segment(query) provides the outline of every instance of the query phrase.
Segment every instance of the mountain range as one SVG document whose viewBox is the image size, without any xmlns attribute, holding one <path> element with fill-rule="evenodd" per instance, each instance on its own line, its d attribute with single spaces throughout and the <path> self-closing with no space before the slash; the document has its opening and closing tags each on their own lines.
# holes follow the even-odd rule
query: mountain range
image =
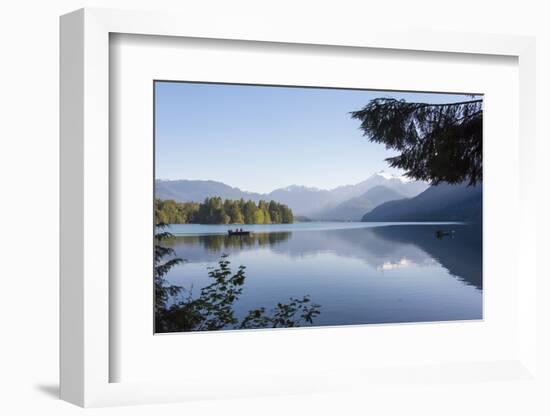
<svg viewBox="0 0 550 416">
<path fill-rule="evenodd" d="M 443 183 L 436 186 L 431 186 L 426 190 L 415 197 L 391 201 L 381 204 L 363 216 L 362 221 L 389 222 L 440 221 L 465 221 L 481 223 L 482 217 L 482 185 L 470 186 L 465 184 L 453 185 Z"/>
<path fill-rule="evenodd" d="M 363 215 L 382 203 L 398 199 L 415 197 L 429 187 L 427 183 L 416 181 L 410 181 L 405 178 L 392 175 L 381 171 L 356 184 L 341 186 L 328 190 L 296 185 L 280 188 L 268 193 L 258 193 L 245 191 L 217 181 L 205 180 L 155 180 L 155 197 L 162 199 L 171 199 L 181 202 L 201 202 L 208 197 L 218 196 L 224 199 L 249 199 L 256 202 L 261 199 L 272 200 L 288 205 L 293 211 L 295 215 L 309 217 L 313 219 L 355 221 L 360 220 Z"/>
<path fill-rule="evenodd" d="M 325 209 L 313 214 L 313 218 L 317 219 L 341 221 L 360 221 L 364 215 L 385 202 L 407 198 L 404 195 L 386 186 L 378 185 L 371 188 L 361 195 L 349 199 L 331 208 Z"/>
</svg>

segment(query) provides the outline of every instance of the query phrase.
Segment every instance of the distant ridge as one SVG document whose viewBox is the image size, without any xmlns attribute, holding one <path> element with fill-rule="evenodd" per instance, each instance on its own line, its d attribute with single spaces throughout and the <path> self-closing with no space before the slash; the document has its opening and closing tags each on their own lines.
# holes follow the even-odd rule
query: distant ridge
<svg viewBox="0 0 550 416">
<path fill-rule="evenodd" d="M 179 202 L 202 202 L 205 198 L 210 197 L 218 196 L 224 199 L 251 199 L 257 202 L 262 196 L 261 194 L 243 191 L 238 188 L 229 186 L 221 182 L 209 180 L 155 180 L 155 197 L 161 199 L 173 199 Z"/>
<path fill-rule="evenodd" d="M 350 199 L 341 203 L 334 207 L 315 214 L 314 218 L 324 220 L 347 221 L 360 221 L 365 213 L 369 212 L 381 204 L 390 201 L 404 199 L 405 196 L 386 186 L 377 185 L 359 196 Z"/>
<path fill-rule="evenodd" d="M 481 222 L 482 218 L 482 186 L 467 186 L 466 184 L 454 185 L 443 183 L 436 186 L 432 186 L 414 198 L 403 199 L 384 203 L 364 215 L 361 221 L 390 222 L 421 221 L 458 221 Z"/>
<path fill-rule="evenodd" d="M 208 180 L 155 180 L 155 197 L 161 199 L 171 199 L 181 202 L 201 202 L 208 197 L 218 196 L 224 199 L 250 199 L 257 202 L 261 199 L 272 200 L 288 205 L 296 215 L 312 217 L 319 212 L 331 209 L 347 201 L 361 196 L 371 189 L 378 186 L 382 186 L 398 194 L 402 197 L 412 197 L 417 195 L 429 186 L 424 182 L 412 181 L 386 173 L 382 171 L 372 175 L 364 181 L 351 185 L 345 185 L 330 189 L 321 189 L 298 185 L 292 185 L 287 187 L 276 189 L 269 193 L 265 194 L 245 191 L 218 181 Z M 359 220 L 366 211 L 364 209 L 359 217 L 353 212 L 352 216 L 343 216 L 340 220 Z"/>
</svg>

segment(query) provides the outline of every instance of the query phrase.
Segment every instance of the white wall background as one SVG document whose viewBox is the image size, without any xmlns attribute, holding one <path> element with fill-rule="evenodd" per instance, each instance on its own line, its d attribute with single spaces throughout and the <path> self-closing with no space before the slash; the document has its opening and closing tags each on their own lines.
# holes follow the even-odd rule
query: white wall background
<svg viewBox="0 0 550 416">
<path fill-rule="evenodd" d="M 207 25 L 211 14 L 223 15 L 237 23 L 239 19 L 261 17 L 281 22 L 281 27 L 300 24 L 306 32 L 311 25 L 326 27 L 330 31 L 337 31 L 339 27 L 370 25 L 374 22 L 443 30 L 536 35 L 538 43 L 538 106 L 540 214 L 549 212 L 549 178 L 545 155 L 550 149 L 547 119 L 550 115 L 550 12 L 544 8 L 546 2 L 531 0 L 513 1 L 373 0 L 292 1 L 280 0 L 271 2 L 236 0 L 227 1 L 113 0 L 70 1 L 66 0 L 6 0 L 0 7 L 0 172 L 2 196 L 0 238 L 0 313 L 2 330 L 0 344 L 0 413 L 7 415 L 30 414 L 77 414 L 83 410 L 56 399 L 58 376 L 58 16 L 81 7 L 110 7 L 139 9 L 176 10 L 194 14 Z M 550 405 L 545 397 L 550 387 L 535 389 L 528 382 L 521 386 L 488 383 L 480 387 L 465 384 L 422 387 L 405 390 L 389 387 L 375 397 L 342 392 L 326 395 L 260 398 L 251 400 L 237 400 L 93 410 L 96 414 L 130 415 L 152 414 L 158 412 L 207 415 L 222 414 L 256 415 L 333 414 L 434 414 L 459 415 L 472 414 L 527 415 L 550 414 Z M 547 219 L 541 220 L 539 232 L 540 268 L 549 247 L 543 236 L 549 229 Z M 540 326 L 546 352 L 550 351 L 548 316 Z M 550 285 L 545 283 L 537 290 L 548 293 Z M 548 360 L 543 354 L 541 363 L 548 369 Z"/>
</svg>

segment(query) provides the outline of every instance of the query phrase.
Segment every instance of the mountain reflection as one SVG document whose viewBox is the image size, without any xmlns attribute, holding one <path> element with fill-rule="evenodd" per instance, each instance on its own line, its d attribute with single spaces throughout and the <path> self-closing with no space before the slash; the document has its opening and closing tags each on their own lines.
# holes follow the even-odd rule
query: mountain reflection
<svg viewBox="0 0 550 416">
<path fill-rule="evenodd" d="M 474 225 L 456 225 L 444 227 L 456 230 L 452 238 L 436 238 L 435 233 L 442 226 L 433 226 L 413 225 L 405 227 L 395 226 L 379 227 L 371 229 L 378 237 L 394 244 L 413 244 L 425 252 L 449 271 L 449 273 L 482 290 L 482 228 L 480 224 Z"/>
<path fill-rule="evenodd" d="M 438 263 L 450 273 L 465 283 L 482 290 L 482 234 L 480 226 L 456 224 L 451 226 L 431 225 L 391 225 L 365 228 L 286 232 L 256 233 L 246 236 L 210 235 L 180 236 L 173 239 L 172 245 L 178 256 L 191 262 L 204 261 L 215 261 L 221 252 L 231 254 L 245 251 L 266 248 L 277 254 L 297 259 L 314 256 L 324 253 L 330 253 L 341 257 L 359 259 L 380 272 L 416 266 L 431 266 Z M 455 230 L 453 237 L 437 238 L 436 231 L 442 228 Z"/>
</svg>

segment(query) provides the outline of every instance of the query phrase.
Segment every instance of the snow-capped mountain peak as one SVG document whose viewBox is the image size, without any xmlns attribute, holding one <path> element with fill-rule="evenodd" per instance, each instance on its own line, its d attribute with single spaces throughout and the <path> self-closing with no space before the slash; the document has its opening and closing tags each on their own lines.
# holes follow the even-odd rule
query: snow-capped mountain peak
<svg viewBox="0 0 550 416">
<path fill-rule="evenodd" d="M 281 190 L 290 192 L 305 191 L 320 191 L 320 189 L 315 187 L 311 187 L 300 185 L 291 185 L 284 188 L 281 188 Z"/>
<path fill-rule="evenodd" d="M 411 179 L 403 175 L 397 175 L 387 172 L 383 170 L 378 171 L 375 175 L 385 178 L 384 179 L 390 180 L 395 179 L 400 181 L 403 183 L 407 183 L 411 181 Z"/>
</svg>

